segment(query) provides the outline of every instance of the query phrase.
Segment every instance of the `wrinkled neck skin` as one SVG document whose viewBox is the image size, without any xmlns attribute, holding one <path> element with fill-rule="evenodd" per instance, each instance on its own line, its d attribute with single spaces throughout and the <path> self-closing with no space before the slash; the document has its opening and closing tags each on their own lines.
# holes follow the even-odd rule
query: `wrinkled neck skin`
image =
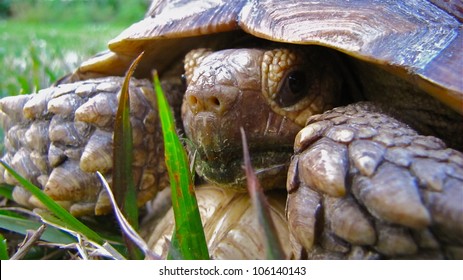
<svg viewBox="0 0 463 280">
<path fill-rule="evenodd" d="M 243 169 L 242 146 L 240 128 L 244 129 L 249 147 L 252 165 L 264 189 L 281 188 L 286 186 L 286 175 L 293 149 L 294 138 L 301 128 L 301 124 L 296 124 L 295 119 L 303 110 L 286 109 L 283 113 L 275 108 L 275 103 L 263 94 L 263 78 L 262 65 L 265 50 L 257 49 L 233 49 L 215 52 L 205 57 L 197 67 L 189 81 L 182 108 L 182 116 L 185 132 L 196 150 L 196 170 L 203 178 L 216 184 L 245 190 L 246 180 Z M 317 88 L 317 94 L 321 89 Z"/>
<path fill-rule="evenodd" d="M 360 88 L 356 91 L 363 94 L 360 100 L 368 100 L 380 105 L 381 109 L 386 113 L 406 123 L 421 134 L 428 135 L 432 135 L 444 140 L 449 147 L 462 151 L 463 147 L 463 116 L 452 110 L 446 105 L 409 82 L 380 67 L 364 62 L 349 58 L 349 69 L 356 74 Z"/>
</svg>

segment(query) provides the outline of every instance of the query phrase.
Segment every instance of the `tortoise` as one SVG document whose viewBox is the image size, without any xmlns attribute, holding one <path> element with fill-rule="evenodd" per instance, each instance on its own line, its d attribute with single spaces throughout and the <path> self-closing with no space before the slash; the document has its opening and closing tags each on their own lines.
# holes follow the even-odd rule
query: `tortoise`
<svg viewBox="0 0 463 280">
<path fill-rule="evenodd" d="M 155 102 L 149 78 L 153 69 L 158 71 L 178 123 L 178 128 L 193 144 L 187 148 L 197 156 L 196 172 L 210 185 L 197 190 L 205 224 L 209 223 L 211 255 L 215 258 L 262 258 L 261 254 L 249 250 L 262 247 L 258 230 L 248 216 L 249 200 L 243 191 L 245 180 L 242 169 L 240 128 L 244 129 L 249 144 L 252 163 L 263 186 L 268 191 L 280 239 L 289 258 L 456 258 L 463 259 L 463 133 L 462 32 L 462 7 L 456 2 L 415 0 L 404 3 L 392 1 L 248 1 L 211 1 L 153 0 L 145 18 L 129 27 L 108 44 L 109 50 L 90 59 L 56 85 L 33 94 L 0 99 L 1 122 L 6 131 L 4 160 L 76 215 L 105 214 L 110 208 L 107 197 L 93 173 L 99 169 L 110 180 L 112 157 L 112 128 L 119 89 L 128 64 L 143 51 L 144 55 L 131 82 L 131 107 L 134 130 L 134 171 L 140 205 L 146 203 L 168 184 Z M 153 248 L 162 252 L 164 239 L 172 225 L 168 213 L 159 223 L 144 222 L 144 232 Z M 18 186 L 13 193 L 16 202 L 31 207 L 41 207 L 37 201 Z M 4 171 L 4 182 L 17 183 Z M 233 207 L 238 200 L 244 204 Z"/>
</svg>

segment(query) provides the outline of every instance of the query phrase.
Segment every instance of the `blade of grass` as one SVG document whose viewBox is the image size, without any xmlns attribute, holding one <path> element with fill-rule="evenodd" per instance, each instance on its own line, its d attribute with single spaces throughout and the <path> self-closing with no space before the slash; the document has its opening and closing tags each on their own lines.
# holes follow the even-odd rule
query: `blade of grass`
<svg viewBox="0 0 463 280">
<path fill-rule="evenodd" d="M 0 234 L 0 260 L 7 260 L 9 259 L 7 247 L 7 240 L 2 236 L 4 235 Z"/>
<path fill-rule="evenodd" d="M 113 164 L 113 191 L 115 195 L 117 204 L 121 206 L 122 213 L 127 219 L 131 226 L 136 230 L 138 229 L 138 210 L 136 189 L 133 181 L 132 170 L 133 155 L 132 130 L 130 119 L 130 105 L 129 84 L 131 77 L 143 55 L 142 52 L 134 61 L 127 72 L 122 86 L 120 96 L 118 108 L 115 119 L 113 153 L 114 157 Z M 123 235 L 131 258 L 138 259 L 143 259 L 142 253 L 129 237 L 123 231 Z"/>
<path fill-rule="evenodd" d="M 209 259 L 208 249 L 196 199 L 191 175 L 189 171 L 189 167 L 186 153 L 177 135 L 172 112 L 162 90 L 157 73 L 154 73 L 154 83 L 164 139 L 165 153 L 165 159 L 169 175 L 175 221 L 175 230 L 172 244 L 179 246 L 178 251 L 183 259 Z"/>
<path fill-rule="evenodd" d="M 31 60 L 32 64 L 32 68 L 31 69 L 32 71 L 33 89 L 35 93 L 40 87 L 40 68 L 43 63 L 42 62 L 39 56 L 37 47 L 33 44 L 32 43 L 29 47 L 29 53 Z"/>
<path fill-rule="evenodd" d="M 50 228 L 58 229 L 65 233 L 69 233 L 74 236 L 79 235 L 83 235 L 79 232 L 74 231 L 68 227 L 66 223 L 54 215 L 49 211 L 42 209 L 34 209 L 34 214 L 38 216 L 43 222 L 53 227 Z M 115 235 L 110 233 L 98 232 L 96 233 L 101 236 L 105 241 L 110 243 L 115 246 L 120 246 L 123 242 L 119 235 Z"/>
<path fill-rule="evenodd" d="M 105 188 L 109 195 L 109 197 L 114 208 L 115 214 L 119 224 L 121 228 L 126 235 L 128 237 L 144 252 L 145 256 L 151 259 L 162 259 L 149 249 L 149 247 L 136 231 L 130 224 L 119 209 L 115 200 L 115 198 L 108 184 L 103 175 L 99 171 L 97 173 Z"/>
<path fill-rule="evenodd" d="M 82 236 L 80 233 L 68 228 L 64 222 L 55 216 L 51 213 L 42 209 L 35 209 L 34 212 L 41 217 L 42 221 L 54 227 L 55 228 L 63 230 L 76 237 L 79 242 L 77 243 L 82 243 Z M 97 243 L 91 240 L 86 241 L 91 244 L 102 252 L 105 252 L 104 256 L 110 257 L 117 260 L 122 260 L 126 258 L 119 252 L 125 251 L 126 247 L 122 247 L 118 246 L 119 242 L 119 241 L 111 239 L 107 240 L 102 244 Z M 75 241 L 72 245 L 76 245 Z M 84 257 L 85 253 L 81 256 Z M 114 244 L 110 244 L 111 241 Z M 116 250 L 117 247 L 120 250 Z"/>
<path fill-rule="evenodd" d="M 79 242 L 75 243 L 75 247 L 77 250 L 80 256 L 83 260 L 87 260 L 89 259 L 88 255 L 89 255 L 87 246 L 85 246 L 83 240 L 78 235 L 78 241 Z"/>
<path fill-rule="evenodd" d="M 44 67 L 44 71 L 48 79 L 48 80 L 52 81 L 56 81 L 58 78 L 54 72 L 51 68 L 45 65 Z"/>
<path fill-rule="evenodd" d="M 32 194 L 43 204 L 55 215 L 60 219 L 66 223 L 66 226 L 74 231 L 79 232 L 84 236 L 93 241 L 101 245 L 101 244 L 105 243 L 105 240 L 92 230 L 73 216 L 61 206 L 43 192 L 37 187 L 25 179 L 14 170 L 10 166 L 4 162 L 0 160 L 0 164 L 27 190 Z"/>
<path fill-rule="evenodd" d="M 180 246 L 180 244 L 179 244 L 175 234 L 174 233 L 169 241 L 166 237 L 166 243 L 169 249 L 167 257 L 168 260 L 182 260 L 182 255 L 179 250 Z M 176 232 L 175 225 L 173 231 L 175 233 Z"/>
<path fill-rule="evenodd" d="M 25 235 L 28 231 L 26 230 L 37 229 L 42 225 L 42 223 L 28 219 L 25 217 L 20 217 L 17 215 L 7 215 L 3 213 L 0 216 L 0 228 L 2 228 L 14 232 Z M 46 229 L 44 233 L 41 237 L 41 239 L 48 242 L 64 244 L 74 243 L 76 240 L 70 235 L 55 228 L 50 227 Z"/>
<path fill-rule="evenodd" d="M 4 208 L 0 208 L 0 215 L 4 215 L 6 216 L 19 218 L 26 219 L 25 215 L 20 214 L 14 211 L 14 210 L 18 209 L 13 207 L 11 208 L 8 207 Z M 23 208 L 18 208 L 20 209 L 22 210 Z M 13 210 L 11 210 L 12 208 Z M 26 211 L 28 211 L 27 209 Z"/>
<path fill-rule="evenodd" d="M 114 154 L 113 179 L 113 191 L 115 195 L 117 204 L 122 206 L 122 211 L 134 228 L 138 229 L 138 209 L 136 201 L 136 193 L 132 173 L 133 152 L 132 135 L 132 129 L 130 119 L 130 104 L 129 85 L 130 79 L 138 63 L 142 59 L 143 53 L 134 60 L 126 74 L 121 90 L 118 109 L 116 115 L 114 131 L 114 139 L 113 150 Z"/>
<path fill-rule="evenodd" d="M 18 76 L 17 79 L 17 81 L 20 86 L 20 92 L 16 92 L 16 94 L 20 94 L 33 92 L 29 84 L 29 82 L 26 78 L 22 76 Z"/>
<path fill-rule="evenodd" d="M 252 167 L 245 133 L 243 127 L 240 128 L 243 148 L 244 165 L 247 181 L 248 191 L 250 195 L 253 205 L 256 210 L 259 223 L 263 229 L 267 259 L 285 259 L 285 255 L 278 237 L 276 229 L 270 214 L 267 200 L 260 185 L 260 183 Z"/>
<path fill-rule="evenodd" d="M 1 185 L 0 188 L 0 196 L 2 196 L 10 200 L 13 200 L 12 195 L 12 191 L 13 193 L 14 186 L 6 185 Z"/>
</svg>

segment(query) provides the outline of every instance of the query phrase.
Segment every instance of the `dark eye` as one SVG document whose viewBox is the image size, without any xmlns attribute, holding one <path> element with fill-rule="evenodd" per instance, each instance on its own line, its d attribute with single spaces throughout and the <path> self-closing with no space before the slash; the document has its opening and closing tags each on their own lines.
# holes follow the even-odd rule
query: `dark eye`
<svg viewBox="0 0 463 280">
<path fill-rule="evenodd" d="M 300 70 L 296 70 L 289 73 L 286 77 L 284 83 L 280 89 L 280 93 L 279 93 L 277 102 L 278 102 L 280 106 L 284 107 L 288 107 L 293 105 L 303 98 L 307 94 L 308 83 L 307 79 L 306 72 Z"/>
<path fill-rule="evenodd" d="M 183 73 L 180 77 L 182 84 L 186 89 L 187 86 L 187 81 L 185 73 L 184 75 Z"/>
</svg>

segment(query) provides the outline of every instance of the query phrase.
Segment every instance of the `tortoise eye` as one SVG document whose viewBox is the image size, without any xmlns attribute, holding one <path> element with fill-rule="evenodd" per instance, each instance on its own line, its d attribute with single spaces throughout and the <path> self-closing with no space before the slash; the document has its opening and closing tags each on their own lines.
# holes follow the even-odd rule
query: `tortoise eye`
<svg viewBox="0 0 463 280">
<path fill-rule="evenodd" d="M 301 70 L 294 70 L 289 73 L 286 77 L 278 95 L 277 100 L 278 104 L 283 107 L 287 107 L 291 106 L 295 104 L 299 101 L 306 95 L 308 87 L 308 83 L 307 79 L 306 72 Z"/>
<path fill-rule="evenodd" d="M 187 86 L 187 79 L 186 74 L 182 74 L 180 77 L 183 87 L 186 88 Z"/>
</svg>

